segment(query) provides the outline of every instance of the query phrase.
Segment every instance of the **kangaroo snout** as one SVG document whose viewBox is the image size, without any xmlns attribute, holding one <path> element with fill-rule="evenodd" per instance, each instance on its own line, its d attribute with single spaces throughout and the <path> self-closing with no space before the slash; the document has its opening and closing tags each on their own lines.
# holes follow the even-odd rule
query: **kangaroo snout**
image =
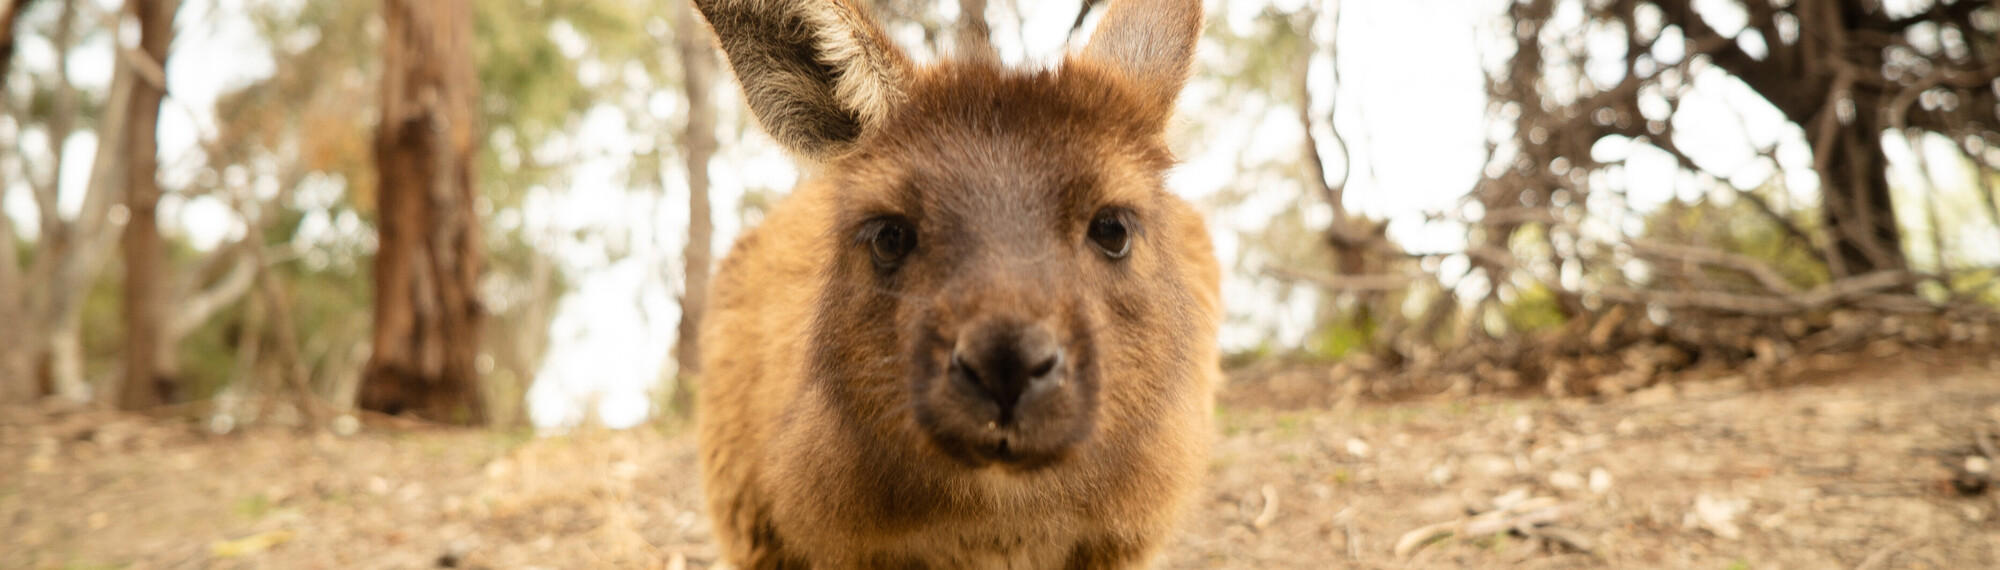
<svg viewBox="0 0 2000 570">
<path fill-rule="evenodd" d="M 1034 469 L 1058 463 L 1091 434 L 1097 410 L 1095 372 L 1084 327 L 1058 327 L 1056 318 L 1031 319 L 989 315 L 970 318 L 963 325 L 940 327 L 933 349 L 919 348 L 912 386 L 915 418 L 938 450 L 972 468 L 997 464 L 1016 469 Z"/>
<path fill-rule="evenodd" d="M 994 408 L 992 421 L 999 426 L 1011 426 L 1016 422 L 1016 408 L 1034 405 L 1064 387 L 1066 374 L 1063 349 L 1050 327 L 1038 324 L 1022 324 L 998 320 L 988 320 L 971 327 L 960 333 L 952 351 L 948 371 L 950 378 L 984 397 Z"/>
</svg>

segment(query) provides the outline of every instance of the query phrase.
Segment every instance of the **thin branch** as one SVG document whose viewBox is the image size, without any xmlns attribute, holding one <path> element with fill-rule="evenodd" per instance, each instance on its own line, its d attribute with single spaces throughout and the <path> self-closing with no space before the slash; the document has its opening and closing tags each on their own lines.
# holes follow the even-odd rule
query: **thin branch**
<svg viewBox="0 0 2000 570">
<path fill-rule="evenodd" d="M 1736 189 L 1737 197 L 1749 203 L 1765 218 L 1781 229 L 1788 238 L 1803 246 L 1823 264 L 1828 256 L 1814 242 L 1811 236 L 1790 218 L 1777 210 L 1765 197 L 1751 190 Z"/>
<path fill-rule="evenodd" d="M 140 77 L 146 80 L 149 85 L 164 92 L 168 89 L 164 70 L 160 63 L 142 51 L 135 48 L 128 47 L 119 50 L 120 55 L 128 60 Z"/>
<path fill-rule="evenodd" d="M 1641 238 L 1627 240 L 1636 253 L 1727 268 L 1750 276 L 1769 292 L 1789 296 L 1800 294 L 1799 290 L 1779 273 L 1764 262 L 1741 254 L 1721 250 L 1665 243 Z"/>
<path fill-rule="evenodd" d="M 178 300 L 177 307 L 166 326 L 164 338 L 180 339 L 210 319 L 216 312 L 242 298 L 250 289 L 259 270 L 256 266 L 258 256 L 247 252 L 249 248 L 262 247 L 261 244 L 246 244 L 234 248 L 239 250 L 229 272 L 208 287 L 190 294 Z"/>
<path fill-rule="evenodd" d="M 66 154 L 65 142 L 73 131 L 78 112 L 78 99 L 74 85 L 68 77 L 68 65 L 75 43 L 76 0 L 64 0 L 52 39 L 56 52 L 54 82 L 54 107 L 47 126 L 50 163 L 47 178 L 38 178 L 31 172 L 25 172 L 36 200 L 43 239 L 51 242 L 47 247 L 55 247 L 67 228 L 59 213 L 58 204 L 59 187 Z M 24 122 L 28 115 L 24 109 L 15 116 Z"/>
<path fill-rule="evenodd" d="M 1329 94 L 1330 108 L 1327 126 L 1342 158 L 1342 171 L 1337 179 L 1329 180 L 1323 158 L 1313 130 L 1315 122 L 1312 111 L 1312 96 L 1309 79 L 1312 54 L 1310 50 L 1299 61 L 1297 73 L 1297 113 L 1303 132 L 1305 162 L 1311 179 L 1333 211 L 1333 225 L 1337 227 L 1345 224 L 1347 216 L 1344 206 L 1344 190 L 1352 170 L 1348 145 L 1340 133 L 1334 118 L 1338 108 L 1337 91 L 1339 87 L 1337 51 L 1331 54 L 1335 62 L 1333 66 L 1334 85 Z M 1337 7 L 1333 17 L 1334 32 L 1337 38 L 1340 22 L 1339 12 Z M 1308 20 L 1306 32 L 1309 38 L 1312 24 Z"/>
<path fill-rule="evenodd" d="M 1929 8 L 1921 12 L 1900 18 L 1861 18 L 1855 24 L 1862 29 L 1890 33 L 1900 33 L 1917 24 L 1928 22 L 1944 22 L 1963 21 L 1983 5 L 1975 0 L 1961 0 L 1954 2 L 1947 2 L 1943 0 L 1934 0 Z"/>
</svg>

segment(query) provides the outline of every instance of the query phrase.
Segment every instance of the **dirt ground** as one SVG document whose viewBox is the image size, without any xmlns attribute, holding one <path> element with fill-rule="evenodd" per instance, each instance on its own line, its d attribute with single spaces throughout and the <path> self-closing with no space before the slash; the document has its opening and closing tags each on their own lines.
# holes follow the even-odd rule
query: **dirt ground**
<svg viewBox="0 0 2000 570">
<path fill-rule="evenodd" d="M 1765 389 L 1729 376 L 1652 388 L 1608 401 L 1461 397 L 1290 410 L 1256 398 L 1226 397 L 1206 495 L 1162 560 L 1166 568 L 1480 567 L 1753 568 L 2000 568 L 2000 489 L 1984 490 L 1994 451 L 1977 442 L 2000 431 L 2000 356 L 1908 353 L 1892 358 L 1830 360 L 1811 383 Z M 0 414 L 0 568 L 704 568 L 716 555 L 700 513 L 691 439 L 648 429 L 547 438 L 473 431 L 368 429 L 349 437 L 259 428 L 217 437 L 193 425 L 131 416 L 16 409 Z"/>
</svg>

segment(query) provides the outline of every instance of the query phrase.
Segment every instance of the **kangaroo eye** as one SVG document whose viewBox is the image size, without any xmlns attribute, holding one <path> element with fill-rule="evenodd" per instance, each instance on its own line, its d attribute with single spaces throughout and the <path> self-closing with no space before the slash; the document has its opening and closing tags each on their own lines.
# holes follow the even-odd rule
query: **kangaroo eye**
<svg viewBox="0 0 2000 570">
<path fill-rule="evenodd" d="M 908 221 L 899 218 L 880 219 L 871 223 L 866 235 L 874 261 L 878 266 L 886 269 L 895 267 L 916 247 L 917 239 L 915 230 Z"/>
<path fill-rule="evenodd" d="M 1108 208 L 1099 212 L 1090 223 L 1087 234 L 1089 240 L 1094 247 L 1111 259 L 1121 259 L 1127 256 L 1131 249 L 1130 233 L 1124 218 L 1119 210 Z"/>
</svg>

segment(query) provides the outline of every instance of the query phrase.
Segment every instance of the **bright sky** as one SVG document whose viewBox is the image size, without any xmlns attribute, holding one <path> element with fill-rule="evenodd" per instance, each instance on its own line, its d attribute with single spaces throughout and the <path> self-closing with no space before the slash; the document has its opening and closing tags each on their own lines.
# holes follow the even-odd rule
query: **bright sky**
<svg viewBox="0 0 2000 570">
<path fill-rule="evenodd" d="M 614 426 L 642 421 L 673 342 L 686 192 L 678 158 L 669 156 L 664 193 L 628 187 L 629 156 L 654 140 L 611 106 L 588 112 L 572 139 L 556 143 L 561 154 L 577 157 L 567 178 L 530 191 L 523 209 L 529 236 L 545 236 L 576 287 L 560 304 L 550 330 L 551 348 L 529 396 L 531 416 L 539 426 L 560 426 L 580 420 L 587 402 L 596 402 L 599 418 Z M 1349 145 L 1354 166 L 1346 197 L 1350 209 L 1391 220 L 1391 235 L 1413 251 L 1450 251 L 1462 246 L 1462 230 L 1453 224 L 1424 224 L 1422 212 L 1450 210 L 1481 173 L 1486 125 L 1480 61 L 1496 56 L 1491 21 L 1506 0 L 1408 0 L 1392 2 L 1347 2 L 1342 24 L 1338 124 Z M 169 189 L 185 184 L 200 165 L 194 142 L 218 120 L 209 112 L 217 94 L 269 74 L 273 67 L 249 22 L 237 16 L 246 0 L 187 0 L 167 74 L 173 101 L 162 114 L 160 130 L 164 181 Z M 1710 69 L 1693 75 L 1698 92 L 1680 109 L 1681 146 L 1707 169 L 1737 173 L 1726 181 L 1739 187 L 1756 187 L 1781 167 L 1797 199 L 1807 201 L 1816 187 L 1802 133 L 1735 80 Z M 1176 141 L 1184 161 L 1168 182 L 1182 196 L 1199 201 L 1234 180 L 1239 155 L 1253 161 L 1295 156 L 1302 132 L 1291 109 L 1259 100 L 1224 100 L 1199 67 L 1180 105 L 1183 124 L 1227 125 Z M 725 127 L 720 153 L 711 164 L 718 256 L 739 232 L 738 205 L 744 188 L 786 190 L 797 176 L 789 161 L 759 132 L 738 135 Z M 1311 327 L 1310 294 L 1276 303 L 1278 285 L 1231 273 L 1224 284 L 1232 318 L 1223 335 L 1225 349 L 1249 348 L 1266 339 L 1296 343 Z M 1010 63 L 1048 66 L 1059 56 L 1078 2 L 1071 0 L 1020 0 L 1024 25 L 1016 26 L 1010 1 L 991 2 L 993 37 Z M 1693 199 L 1713 186 L 1674 169 L 1671 159 L 1656 148 L 1612 140 L 1593 150 L 1602 159 L 1629 158 L 1623 179 L 1632 208 L 1645 211 L 1675 196 Z M 1208 213 L 1225 267 L 1237 266 L 1238 232 L 1256 232 L 1276 211 L 1303 206 L 1315 220 L 1326 220 L 1326 208 L 1293 187 L 1264 188 L 1240 206 Z M 204 198 L 189 202 L 170 196 L 163 204 L 163 226 L 206 248 L 241 230 L 224 205 Z M 2000 240 L 1971 207 L 1947 207 L 1948 222 L 1963 231 L 1947 245 L 1965 261 L 2000 261 Z M 72 161 L 61 184 L 65 210 L 78 208 L 96 139 L 80 132 L 65 143 Z M 70 74 L 82 88 L 103 88 L 110 74 L 108 36 L 83 45 Z M 1247 34 L 1257 13 L 1273 3 L 1288 11 L 1306 0 L 1210 2 L 1211 15 Z M 1904 194 L 1930 188 L 1914 167 L 1909 147 L 1891 142 L 1892 180 Z M 34 231 L 32 202 L 23 183 L 14 182 L 0 203 L 27 235 Z M 1321 53 L 1310 78 L 1322 117 L 1332 81 L 1326 53 Z M 20 42 L 21 65 L 48 65 L 54 55 L 46 41 L 30 37 Z M 741 120 L 737 86 L 717 84 L 722 126 Z M 1696 2 L 1726 34 L 1743 25 L 1725 2 Z M 657 96 L 649 106 L 655 123 L 676 124 L 678 97 Z M 1923 142 L 1934 164 L 1958 164 L 1947 141 Z M 359 232 L 359 220 L 313 220 L 315 231 Z M 1960 188 L 1972 181 L 1963 169 L 1937 169 L 1939 185 Z M 19 138 L 24 149 L 41 148 L 38 131 L 22 135 L 0 127 L 0 140 Z M 1780 165 L 1765 164 L 1752 147 L 1776 143 Z M 605 239 L 629 239 L 628 255 L 607 257 Z M 1680 57 L 1678 44 L 1664 41 L 1654 56 L 1668 63 Z M 1906 227 L 1926 227 L 1915 208 L 1901 208 Z M 1205 46 L 1201 68 L 1220 67 L 1218 50 Z M 1331 144 L 1322 144 L 1330 170 L 1343 168 Z M 1324 43 L 1331 35 L 1330 17 L 1314 33 Z M 898 32 L 907 46 L 916 43 L 908 29 Z M 121 0 L 93 0 L 109 11 Z M 1928 240 L 1911 239 L 1913 249 L 1928 248 Z"/>
</svg>

